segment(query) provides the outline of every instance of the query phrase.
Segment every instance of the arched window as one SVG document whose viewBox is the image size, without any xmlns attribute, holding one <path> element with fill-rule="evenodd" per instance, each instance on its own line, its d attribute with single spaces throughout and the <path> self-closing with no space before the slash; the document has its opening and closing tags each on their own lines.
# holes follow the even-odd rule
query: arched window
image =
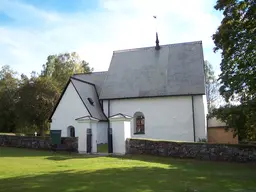
<svg viewBox="0 0 256 192">
<path fill-rule="evenodd" d="M 71 137 L 75 137 L 75 128 L 73 126 L 69 126 L 67 132 L 68 132 L 68 136 Z"/>
<path fill-rule="evenodd" d="M 137 111 L 134 115 L 134 133 L 137 134 L 145 134 L 145 118 L 143 114 L 144 113 L 138 112 Z"/>
</svg>

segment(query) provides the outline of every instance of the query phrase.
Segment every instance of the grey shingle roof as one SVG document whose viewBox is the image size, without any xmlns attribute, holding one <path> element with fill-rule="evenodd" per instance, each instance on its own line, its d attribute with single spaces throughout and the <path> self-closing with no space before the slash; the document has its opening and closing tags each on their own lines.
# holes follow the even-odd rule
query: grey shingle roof
<svg viewBox="0 0 256 192">
<path fill-rule="evenodd" d="M 200 40 L 195 42 L 191 42 L 175 44 L 163 45 L 159 51 L 155 50 L 155 47 L 150 47 L 126 50 L 118 51 L 114 51 L 109 69 L 106 77 L 101 89 L 100 95 L 100 99 L 128 98 L 135 97 L 149 97 L 158 96 L 181 95 L 205 94 L 204 67 L 204 63 L 202 43 Z"/>
<path fill-rule="evenodd" d="M 102 110 L 100 105 L 98 96 L 95 89 L 94 85 L 89 84 L 73 78 L 71 78 L 71 82 L 72 82 L 80 97 L 85 105 L 91 116 L 97 119 L 102 120 L 107 120 L 107 119 Z M 89 102 L 88 98 L 90 98 L 94 101 L 93 105 Z"/>
<path fill-rule="evenodd" d="M 94 84 L 96 87 L 98 94 L 101 92 L 102 84 L 104 82 L 107 72 L 103 71 L 105 72 L 100 72 L 86 73 L 76 74 L 72 76 L 74 77 L 81 80 Z"/>
<path fill-rule="evenodd" d="M 162 45 L 160 50 L 155 50 L 155 47 L 149 47 L 125 50 L 118 51 L 114 51 L 108 72 L 96 72 L 84 74 L 76 74 L 71 77 L 70 81 L 72 82 L 80 97 L 89 112 L 91 117 L 101 120 L 107 120 L 100 105 L 99 99 L 112 99 L 127 98 L 150 97 L 161 96 L 184 95 L 205 94 L 204 65 L 203 50 L 201 41 L 174 44 Z M 91 98 L 94 102 L 94 105 L 91 105 L 87 98 Z M 58 104 L 58 102 L 52 113 L 51 118 Z"/>
</svg>

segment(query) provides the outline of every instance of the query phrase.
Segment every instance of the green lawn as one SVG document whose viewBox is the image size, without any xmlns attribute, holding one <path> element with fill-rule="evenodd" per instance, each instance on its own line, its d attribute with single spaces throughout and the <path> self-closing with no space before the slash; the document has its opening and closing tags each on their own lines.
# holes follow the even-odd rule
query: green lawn
<svg viewBox="0 0 256 192">
<path fill-rule="evenodd" d="M 97 152 L 100 153 L 108 153 L 108 144 L 98 144 L 97 147 Z"/>
<path fill-rule="evenodd" d="M 228 163 L 205 162 L 199 161 L 143 156 L 111 157 L 82 156 L 78 155 L 64 154 L 42 151 L 8 148 L 0 148 L 0 191 L 7 192 L 35 192 L 71 192 L 75 191 L 112 192 L 196 192 L 226 192 L 230 191 L 235 192 L 249 192 L 256 191 L 256 165 Z"/>
</svg>

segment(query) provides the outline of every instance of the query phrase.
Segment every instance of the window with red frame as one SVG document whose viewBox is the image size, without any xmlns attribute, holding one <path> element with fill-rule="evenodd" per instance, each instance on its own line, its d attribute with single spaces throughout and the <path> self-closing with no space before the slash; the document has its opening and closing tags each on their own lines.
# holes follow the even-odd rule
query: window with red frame
<svg viewBox="0 0 256 192">
<path fill-rule="evenodd" d="M 144 134 L 145 132 L 145 120 L 144 116 L 141 115 L 136 117 L 136 122 L 135 133 L 137 133 Z"/>
</svg>

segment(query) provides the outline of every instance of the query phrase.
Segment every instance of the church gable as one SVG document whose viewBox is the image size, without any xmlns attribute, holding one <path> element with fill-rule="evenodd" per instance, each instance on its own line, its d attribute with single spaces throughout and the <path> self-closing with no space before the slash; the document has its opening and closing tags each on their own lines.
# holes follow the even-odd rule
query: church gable
<svg viewBox="0 0 256 192">
<path fill-rule="evenodd" d="M 78 94 L 74 86 L 70 80 L 60 99 L 58 104 L 57 104 L 55 109 L 51 117 L 51 120 L 60 120 L 64 118 L 75 119 L 79 117 L 89 115 L 89 113 Z"/>
<path fill-rule="evenodd" d="M 101 104 L 100 104 L 97 92 L 95 85 L 75 78 L 71 78 L 71 81 L 74 86 L 80 97 L 87 109 L 91 117 L 95 118 L 99 120 L 107 120 L 106 116 L 105 115 L 102 110 Z"/>
</svg>

